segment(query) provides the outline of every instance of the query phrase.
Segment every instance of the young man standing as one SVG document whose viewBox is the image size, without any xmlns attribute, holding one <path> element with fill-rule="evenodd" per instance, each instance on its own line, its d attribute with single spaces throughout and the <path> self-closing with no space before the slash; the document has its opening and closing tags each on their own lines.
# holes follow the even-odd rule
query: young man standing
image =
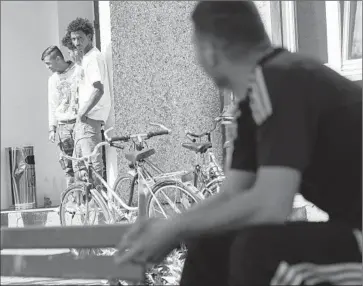
<svg viewBox="0 0 363 286">
<path fill-rule="evenodd" d="M 116 262 L 157 263 L 183 240 L 187 242 L 188 252 L 180 285 L 227 285 L 231 286 L 254 285 L 362 285 L 362 90 L 360 86 L 315 60 L 272 46 L 256 7 L 252 1 L 201 1 L 196 7 L 192 17 L 194 25 L 194 42 L 200 64 L 219 87 L 231 88 L 239 101 L 237 116 L 238 126 L 230 170 L 228 170 L 221 192 L 187 211 L 168 220 L 152 220 L 136 223 L 120 244 Z M 287 217 L 291 214 L 293 200 L 296 193 L 301 193 L 305 198 L 329 214 L 329 222 L 304 222 L 286 223 Z"/>
<path fill-rule="evenodd" d="M 56 134 L 58 133 L 59 144 L 61 149 L 68 155 L 72 156 L 74 147 L 73 131 L 75 126 L 78 107 L 78 100 L 77 89 L 80 72 L 79 67 L 70 61 L 65 61 L 63 54 L 57 46 L 49 46 L 42 54 L 41 59 L 47 67 L 52 73 L 48 81 L 48 99 L 49 136 L 49 140 L 54 143 L 56 139 Z M 60 159 L 61 165 L 65 172 L 66 175 L 67 187 L 74 182 L 74 172 L 71 161 L 66 159 Z"/>
<path fill-rule="evenodd" d="M 102 54 L 93 44 L 94 28 L 88 19 L 78 18 L 68 25 L 67 31 L 70 35 L 73 44 L 79 52 L 83 54 L 81 65 L 83 70 L 81 80 L 79 86 L 79 111 L 77 115 L 77 119 L 75 131 L 76 144 L 75 149 L 76 156 L 86 156 L 93 152 L 96 145 L 101 142 L 101 126 L 107 121 L 111 107 L 111 103 L 106 62 Z M 92 158 L 93 165 L 96 171 L 102 176 L 103 168 L 103 163 L 100 149 L 95 157 Z M 85 168 L 83 165 L 75 164 L 74 168 L 80 171 Z"/>
</svg>

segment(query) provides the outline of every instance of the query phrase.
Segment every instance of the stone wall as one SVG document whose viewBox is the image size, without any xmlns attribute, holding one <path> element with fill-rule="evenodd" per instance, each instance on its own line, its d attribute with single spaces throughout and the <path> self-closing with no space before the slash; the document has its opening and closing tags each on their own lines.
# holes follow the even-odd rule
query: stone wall
<svg viewBox="0 0 363 286">
<path fill-rule="evenodd" d="M 194 155 L 180 146 L 185 141 L 184 132 L 187 129 L 197 132 L 205 131 L 205 128 L 211 127 L 213 118 L 219 114 L 220 108 L 220 100 L 218 91 L 196 63 L 191 39 L 192 33 L 192 24 L 190 17 L 196 2 L 180 1 L 110 1 L 113 66 L 113 85 L 115 108 L 115 134 L 123 134 L 144 132 L 153 128 L 147 124 L 151 122 L 162 123 L 173 131 L 171 136 L 156 137 L 148 141 L 150 147 L 156 148 L 157 154 L 151 158 L 163 169 L 173 171 L 188 168 L 193 161 Z M 220 161 L 222 157 L 221 134 L 218 130 L 214 135 L 213 142 L 215 151 Z M 118 155 L 118 172 L 124 172 L 128 168 L 122 150 Z"/>
</svg>

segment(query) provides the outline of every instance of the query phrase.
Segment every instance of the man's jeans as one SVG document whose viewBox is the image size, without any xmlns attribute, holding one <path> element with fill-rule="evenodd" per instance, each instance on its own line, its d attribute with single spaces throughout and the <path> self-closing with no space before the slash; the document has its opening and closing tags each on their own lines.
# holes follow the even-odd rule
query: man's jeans
<svg viewBox="0 0 363 286">
<path fill-rule="evenodd" d="M 75 144 L 74 153 L 74 157 L 81 157 L 90 155 L 94 150 L 95 146 L 102 141 L 101 133 L 101 129 L 102 121 L 94 120 L 87 117 L 85 122 L 76 123 L 74 131 Z M 91 161 L 93 166 L 97 173 L 102 176 L 103 172 L 102 149 L 100 148 L 97 152 L 95 156 L 91 157 Z M 76 173 L 87 169 L 83 162 L 73 161 L 73 169 Z M 96 185 L 100 183 L 96 179 Z"/>
<path fill-rule="evenodd" d="M 59 146 L 60 148 L 66 155 L 71 156 L 73 155 L 74 147 L 74 131 L 75 125 L 74 123 L 72 124 L 59 124 L 58 127 L 58 132 L 60 143 L 59 141 Z M 72 161 L 65 158 L 59 160 L 63 160 L 63 164 L 60 162 L 66 176 L 67 187 L 74 182 L 74 172 L 72 164 Z"/>
</svg>

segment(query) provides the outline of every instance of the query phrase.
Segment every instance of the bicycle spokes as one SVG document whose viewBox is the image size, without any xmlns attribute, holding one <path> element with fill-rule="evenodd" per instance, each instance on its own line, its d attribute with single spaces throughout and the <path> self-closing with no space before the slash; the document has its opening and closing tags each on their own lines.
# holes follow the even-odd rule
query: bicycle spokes
<svg viewBox="0 0 363 286">
<path fill-rule="evenodd" d="M 92 197 L 86 198 L 86 196 L 82 190 L 78 189 L 71 193 L 69 193 L 65 199 L 66 203 L 64 204 L 66 217 L 66 225 L 88 225 L 101 224 L 106 222 L 105 218 L 96 202 Z"/>
<path fill-rule="evenodd" d="M 151 204 L 149 212 L 149 217 L 157 217 L 168 218 L 173 216 L 184 212 L 192 206 L 196 201 L 190 194 L 178 186 L 169 185 L 160 188 L 154 193 L 154 197 L 151 200 Z"/>
</svg>

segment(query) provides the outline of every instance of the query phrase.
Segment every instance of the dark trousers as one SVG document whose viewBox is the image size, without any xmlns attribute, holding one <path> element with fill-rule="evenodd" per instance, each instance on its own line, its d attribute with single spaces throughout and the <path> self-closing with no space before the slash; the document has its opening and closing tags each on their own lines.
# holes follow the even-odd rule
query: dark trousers
<svg viewBox="0 0 363 286">
<path fill-rule="evenodd" d="M 291 285 L 299 281 L 316 285 L 332 285 L 338 283 L 350 281 L 354 285 L 362 285 L 362 256 L 356 237 L 353 233 L 353 229 L 345 226 L 328 223 L 295 222 L 284 225 L 272 225 L 248 227 L 242 231 L 230 233 L 224 235 L 205 237 L 187 242 L 188 253 L 181 280 L 181 286 L 208 285 L 270 285 L 271 281 L 277 285 Z"/>
</svg>

